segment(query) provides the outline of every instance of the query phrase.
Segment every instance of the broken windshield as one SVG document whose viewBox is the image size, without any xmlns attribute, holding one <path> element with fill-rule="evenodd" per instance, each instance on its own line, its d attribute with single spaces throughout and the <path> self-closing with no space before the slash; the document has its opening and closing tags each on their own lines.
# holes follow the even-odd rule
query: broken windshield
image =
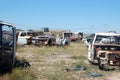
<svg viewBox="0 0 120 80">
<path fill-rule="evenodd" d="M 95 43 L 104 44 L 120 44 L 120 36 L 109 36 L 97 35 L 96 38 Z"/>
<path fill-rule="evenodd" d="M 1 40 L 0 38 L 0 47 L 3 51 L 3 49 L 6 50 L 13 48 L 13 32 L 12 27 L 10 27 L 7 25 L 1 25 L 0 28 L 0 34 L 1 32 L 0 36 Z"/>
</svg>

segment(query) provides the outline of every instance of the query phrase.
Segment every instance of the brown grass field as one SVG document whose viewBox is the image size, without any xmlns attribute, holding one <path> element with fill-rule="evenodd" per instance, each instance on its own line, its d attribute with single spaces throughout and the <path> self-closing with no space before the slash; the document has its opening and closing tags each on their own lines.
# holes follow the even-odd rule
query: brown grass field
<svg viewBox="0 0 120 80">
<path fill-rule="evenodd" d="M 52 47 L 44 46 L 36 47 L 38 46 L 27 46 L 23 47 L 19 46 L 17 49 L 17 53 L 16 54 L 18 58 L 23 59 L 23 58 L 27 60 L 30 63 L 31 67 L 26 69 L 18 68 L 13 69 L 12 73 L 8 73 L 0 77 L 0 80 L 119 80 L 120 78 L 119 74 L 120 76 L 119 70 L 111 71 L 103 71 L 99 70 L 97 66 L 95 65 L 90 64 L 88 60 L 87 59 L 87 47 L 82 44 L 84 43 L 80 42 L 75 42 L 77 43 L 72 43 L 68 46 L 59 47 L 53 46 Z M 64 69 L 68 68 L 72 68 L 77 66 L 85 66 L 86 68 L 86 70 L 79 70 L 77 71 L 73 70 L 68 72 Z M 88 71 L 89 72 L 99 73 L 103 75 L 104 76 L 98 77 L 92 77 L 87 75 Z"/>
</svg>

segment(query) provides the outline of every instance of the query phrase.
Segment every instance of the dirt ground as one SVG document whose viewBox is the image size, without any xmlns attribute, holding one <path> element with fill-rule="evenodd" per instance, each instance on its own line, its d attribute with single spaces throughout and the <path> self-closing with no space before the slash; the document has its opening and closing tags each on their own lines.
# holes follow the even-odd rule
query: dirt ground
<svg viewBox="0 0 120 80">
<path fill-rule="evenodd" d="M 120 73 L 118 72 L 119 73 L 114 73 L 106 78 L 108 80 L 120 80 Z"/>
</svg>

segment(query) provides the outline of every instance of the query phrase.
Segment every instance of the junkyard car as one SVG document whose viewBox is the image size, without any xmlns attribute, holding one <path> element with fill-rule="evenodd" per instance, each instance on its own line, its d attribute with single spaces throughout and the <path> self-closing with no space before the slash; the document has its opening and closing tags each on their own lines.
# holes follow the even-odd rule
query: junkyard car
<svg viewBox="0 0 120 80">
<path fill-rule="evenodd" d="M 97 63 L 98 64 L 100 69 L 103 69 L 108 68 L 106 69 L 112 68 L 118 66 L 120 66 L 120 34 L 114 33 L 96 33 L 91 35 L 91 39 L 88 49 L 88 57 L 89 61 L 93 63 Z"/>
<path fill-rule="evenodd" d="M 19 32 L 18 33 L 17 40 L 17 44 L 21 45 L 30 44 L 32 43 L 32 36 L 26 31 L 21 31 Z"/>
<path fill-rule="evenodd" d="M 15 61 L 16 46 L 16 28 L 12 25 L 7 23 L 1 22 L 0 23 L 0 73 L 10 70 L 13 68 Z"/>
<path fill-rule="evenodd" d="M 40 45 L 38 46 L 43 45 L 47 45 L 51 46 L 55 45 L 56 38 L 52 36 L 39 35 L 39 36 L 32 37 L 32 43 L 36 45 Z"/>
</svg>

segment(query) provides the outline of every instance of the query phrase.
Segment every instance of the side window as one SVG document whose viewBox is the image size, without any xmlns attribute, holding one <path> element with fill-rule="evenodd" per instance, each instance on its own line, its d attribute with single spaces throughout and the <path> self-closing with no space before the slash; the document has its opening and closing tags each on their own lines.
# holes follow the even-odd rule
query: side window
<svg viewBox="0 0 120 80">
<path fill-rule="evenodd" d="M 118 44 L 120 44 L 120 35 L 118 38 Z"/>
<path fill-rule="evenodd" d="M 95 43 L 100 43 L 100 42 L 104 36 L 97 35 L 95 41 Z"/>
<path fill-rule="evenodd" d="M 92 34 L 90 37 L 90 44 L 92 44 L 95 36 L 95 34 Z"/>
<path fill-rule="evenodd" d="M 22 32 L 20 36 L 24 37 L 25 35 L 26 37 L 26 33 L 23 32 L 23 34 Z"/>
<path fill-rule="evenodd" d="M 8 25 L 3 25 L 2 28 L 2 47 L 6 49 L 6 48 L 14 46 L 13 45 L 13 41 L 14 37 L 13 36 L 13 32 L 12 27 L 6 26 Z"/>
</svg>

